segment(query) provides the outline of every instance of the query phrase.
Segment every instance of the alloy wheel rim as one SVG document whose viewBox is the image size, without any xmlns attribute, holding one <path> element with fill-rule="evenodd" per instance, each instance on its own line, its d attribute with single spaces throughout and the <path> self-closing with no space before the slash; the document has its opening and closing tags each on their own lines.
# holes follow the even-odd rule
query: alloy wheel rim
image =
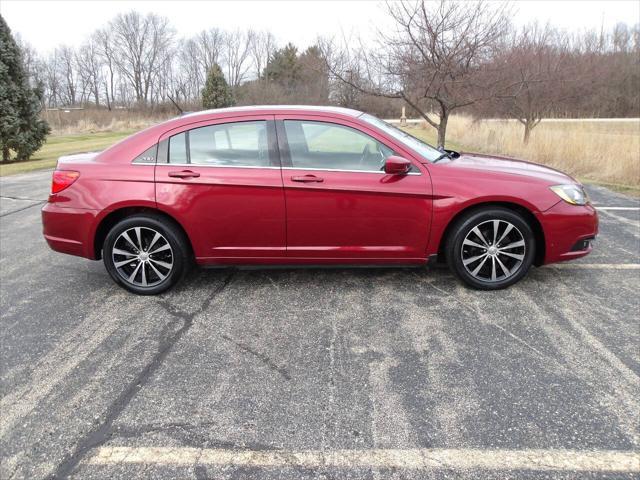
<svg viewBox="0 0 640 480">
<path fill-rule="evenodd" d="M 117 237 L 112 250 L 112 260 L 117 272 L 123 280 L 132 285 L 146 288 L 158 285 L 164 281 L 173 270 L 174 262 L 174 256 L 171 246 L 168 241 L 160 232 L 148 227 L 133 227 L 124 231 Z"/>
<path fill-rule="evenodd" d="M 511 277 L 519 271 L 526 254 L 526 243 L 523 235 L 516 226 L 506 220 L 493 219 L 478 224 L 469 231 L 462 242 L 461 255 L 463 265 L 471 276 L 480 281 L 492 283 L 499 282 Z"/>
</svg>

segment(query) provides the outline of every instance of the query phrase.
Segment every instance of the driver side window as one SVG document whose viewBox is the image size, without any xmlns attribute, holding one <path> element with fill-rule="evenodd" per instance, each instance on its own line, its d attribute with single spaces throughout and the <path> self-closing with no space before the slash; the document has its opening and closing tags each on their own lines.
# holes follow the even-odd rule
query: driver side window
<svg viewBox="0 0 640 480">
<path fill-rule="evenodd" d="M 379 171 L 383 169 L 386 158 L 394 154 L 392 150 L 371 137 L 353 128 L 331 123 L 312 121 L 285 120 L 284 124 L 293 168 L 331 170 Z"/>
</svg>

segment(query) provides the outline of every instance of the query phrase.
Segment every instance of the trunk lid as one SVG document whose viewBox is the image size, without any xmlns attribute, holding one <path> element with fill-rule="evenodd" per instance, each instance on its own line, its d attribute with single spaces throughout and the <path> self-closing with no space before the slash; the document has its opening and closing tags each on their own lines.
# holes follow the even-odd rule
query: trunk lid
<svg viewBox="0 0 640 480">
<path fill-rule="evenodd" d="M 92 163 L 93 161 L 101 152 L 86 152 L 74 154 L 61 156 L 58 160 L 56 169 L 60 170 L 63 169 L 71 169 L 80 168 L 83 164 Z"/>
</svg>

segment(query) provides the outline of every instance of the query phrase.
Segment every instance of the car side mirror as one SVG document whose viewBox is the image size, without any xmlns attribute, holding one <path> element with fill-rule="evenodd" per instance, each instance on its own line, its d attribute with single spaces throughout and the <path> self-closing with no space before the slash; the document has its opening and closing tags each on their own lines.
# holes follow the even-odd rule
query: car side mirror
<svg viewBox="0 0 640 480">
<path fill-rule="evenodd" d="M 385 173 L 395 175 L 402 175 L 408 173 L 412 165 L 410 161 L 402 157 L 393 155 L 387 158 L 385 162 L 384 169 Z"/>
</svg>

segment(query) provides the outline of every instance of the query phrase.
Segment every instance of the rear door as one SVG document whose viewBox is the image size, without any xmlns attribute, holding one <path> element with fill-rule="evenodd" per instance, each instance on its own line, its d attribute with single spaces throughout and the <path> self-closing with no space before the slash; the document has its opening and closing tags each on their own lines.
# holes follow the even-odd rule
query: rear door
<svg viewBox="0 0 640 480">
<path fill-rule="evenodd" d="M 229 118 L 183 126 L 166 133 L 161 139 L 155 173 L 156 187 L 156 199 L 159 209 L 166 211 L 180 222 L 189 234 L 198 260 L 202 263 L 225 263 L 230 260 L 236 263 L 255 263 L 263 259 L 283 257 L 286 249 L 285 202 L 272 114 Z"/>
<path fill-rule="evenodd" d="M 430 177 L 425 167 L 415 160 L 411 171 L 405 175 L 388 175 L 383 170 L 385 158 L 395 153 L 411 159 L 410 154 L 376 131 L 347 120 L 311 115 L 276 115 L 277 132 L 283 164 L 282 172 L 287 204 L 287 257 L 305 259 L 321 258 L 338 263 L 411 263 L 424 261 L 429 234 L 432 206 Z"/>
</svg>

